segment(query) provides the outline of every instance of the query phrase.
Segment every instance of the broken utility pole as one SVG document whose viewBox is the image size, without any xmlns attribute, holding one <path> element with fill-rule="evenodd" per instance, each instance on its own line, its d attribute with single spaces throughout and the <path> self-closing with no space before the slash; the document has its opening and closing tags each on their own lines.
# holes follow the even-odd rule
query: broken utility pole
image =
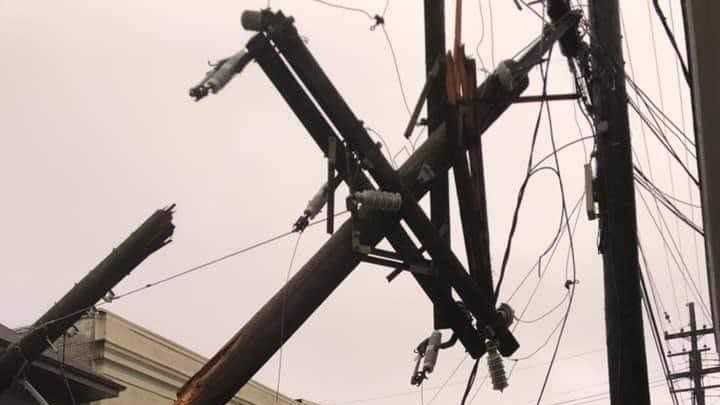
<svg viewBox="0 0 720 405">
<path fill-rule="evenodd" d="M 593 0 L 589 2 L 593 75 L 591 79 L 593 113 L 597 130 L 597 191 L 599 202 L 600 251 L 603 257 L 605 298 L 607 354 L 611 405 L 648 405 L 650 401 L 641 301 L 635 197 L 631 148 L 620 25 L 620 16 L 618 0 Z"/>
<path fill-rule="evenodd" d="M 496 339 L 501 353 L 507 357 L 520 346 L 508 329 L 512 316 L 495 309 L 493 297 L 483 292 L 451 251 L 417 202 L 430 188 L 437 175 L 447 172 L 452 164 L 450 152 L 458 146 L 451 143 L 445 125 L 439 125 L 424 144 L 395 172 L 318 64 L 300 37 L 291 18 L 266 10 L 259 12 L 246 12 L 243 16 L 243 27 L 258 32 L 247 44 L 248 53 L 255 59 L 326 156 L 331 143 L 336 149 L 334 166 L 340 178 L 347 183 L 352 191 L 376 192 L 367 174 L 381 188 L 380 192 L 396 196 L 397 210 L 391 213 L 380 213 L 371 209 L 363 213 L 361 235 L 355 218 L 346 221 L 314 256 L 250 320 L 235 336 L 192 377 L 178 393 L 177 405 L 217 405 L 226 403 L 278 350 L 367 255 L 363 251 L 380 252 L 373 247 L 385 237 L 397 252 L 388 252 L 405 260 L 403 268 L 410 271 L 473 358 L 477 358 L 485 353 L 485 339 Z M 475 131 L 463 135 L 469 139 L 479 137 L 512 103 L 528 86 L 527 72 L 539 63 L 542 57 L 564 32 L 578 24 L 579 14 L 573 14 L 545 30 L 541 39 L 517 61 L 506 61 L 477 89 L 473 88 L 475 103 Z M 436 290 L 436 273 L 414 272 L 413 263 L 422 262 L 424 250 L 432 257 L 434 263 L 445 263 L 446 268 L 441 269 L 477 324 L 477 330 L 456 302 Z M 423 246 L 417 247 L 399 222 L 402 218 Z"/>
<path fill-rule="evenodd" d="M 34 323 L 29 331 L 17 342 L 7 347 L 0 357 L 0 393 L 8 388 L 25 367 L 33 361 L 69 328 L 73 325 L 89 310 L 137 266 L 150 255 L 169 243 L 174 230 L 172 219 L 174 204 L 153 214 L 119 246 L 115 249 L 39 319 Z"/>
</svg>

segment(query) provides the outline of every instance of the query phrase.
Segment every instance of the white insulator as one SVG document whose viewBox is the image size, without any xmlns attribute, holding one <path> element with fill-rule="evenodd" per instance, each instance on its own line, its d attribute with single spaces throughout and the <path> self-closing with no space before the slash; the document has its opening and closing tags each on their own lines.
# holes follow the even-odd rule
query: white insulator
<svg viewBox="0 0 720 405">
<path fill-rule="evenodd" d="M 313 197 L 308 203 L 303 213 L 308 217 L 306 218 L 312 219 L 320 212 L 327 201 L 327 193 L 328 185 L 326 182 L 320 189 Z"/>
<path fill-rule="evenodd" d="M 423 363 L 423 371 L 428 374 L 433 372 L 434 369 L 437 362 L 440 347 L 441 343 L 441 331 L 434 330 L 428 339 L 428 343 L 427 345 Z"/>
<path fill-rule="evenodd" d="M 489 374 L 491 378 L 493 389 L 499 391 L 503 391 L 508 385 L 508 383 L 502 358 L 498 351 L 497 344 L 494 340 L 489 340 L 487 344 L 487 361 Z"/>
<path fill-rule="evenodd" d="M 401 194 L 396 193 L 372 190 L 367 190 L 353 194 L 355 199 L 365 207 L 371 209 L 383 211 L 394 212 L 399 211 L 402 205 L 402 199 Z"/>
<path fill-rule="evenodd" d="M 243 49 L 227 59 L 214 71 L 209 74 L 210 77 L 207 81 L 207 85 L 213 93 L 217 93 L 250 61 L 248 58 L 248 51 Z"/>
</svg>

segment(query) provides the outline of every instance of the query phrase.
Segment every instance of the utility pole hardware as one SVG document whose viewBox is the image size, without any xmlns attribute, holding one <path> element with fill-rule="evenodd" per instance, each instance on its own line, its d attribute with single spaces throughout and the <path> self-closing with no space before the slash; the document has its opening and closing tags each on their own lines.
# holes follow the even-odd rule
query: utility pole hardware
<svg viewBox="0 0 720 405">
<path fill-rule="evenodd" d="M 218 405 L 228 402 L 292 335 L 361 261 L 396 267 L 389 279 L 406 269 L 433 303 L 441 326 L 446 322 L 454 335 L 444 344 L 438 331 L 433 332 L 421 355 L 413 381 L 421 381 L 434 367 L 439 350 L 459 341 L 474 359 L 487 353 L 486 341 L 493 346 L 492 368 L 498 390 L 505 387 L 501 356 L 510 356 L 520 346 L 508 328 L 513 320 L 512 311 L 506 304 L 497 309 L 490 279 L 483 288 L 476 277 L 469 274 L 448 245 L 444 229 L 438 229 L 437 218 L 444 218 L 444 212 L 428 217 L 418 204 L 419 199 L 430 190 L 448 191 L 435 181 L 444 177 L 460 156 L 479 143 L 480 137 L 525 90 L 529 84 L 528 73 L 566 32 L 577 27 L 581 15 L 573 11 L 546 28 L 541 37 L 519 59 L 504 61 L 480 86 L 476 86 L 473 75 L 459 76 L 460 98 L 452 97 L 435 82 L 455 83 L 447 77 L 449 58 L 437 57 L 444 49 L 438 38 L 430 38 L 434 51 L 428 53 L 428 82 L 418 104 L 426 97 L 430 107 L 430 130 L 428 138 L 396 171 L 391 166 L 302 40 L 291 17 L 266 9 L 259 12 L 245 11 L 242 20 L 244 28 L 257 32 L 246 45 L 247 54 L 259 65 L 324 154 L 332 157 L 332 168 L 338 181 L 347 183 L 351 193 L 347 203 L 354 216 L 336 230 L 325 244 L 245 325 L 242 329 L 179 390 L 176 405 Z M 476 165 L 471 172 L 465 167 L 465 187 L 469 189 L 480 170 Z M 319 196 L 316 204 L 311 201 L 304 216 L 314 215 L 325 201 Z M 425 1 L 426 11 L 431 14 L 442 6 L 442 2 Z M 433 32 L 439 32 L 439 20 L 426 13 L 426 24 L 433 24 Z M 401 225 L 402 219 L 421 243 L 417 246 Z M 394 251 L 374 248 L 383 238 L 387 239 Z M 473 63 L 455 53 L 463 71 Z M 456 303 L 443 284 L 448 284 L 461 300 Z M 476 212 L 483 212 L 477 201 L 467 204 Z M 475 186 L 473 193 L 484 200 L 483 190 Z M 447 107 L 445 97 L 456 101 L 455 107 Z M 412 113 L 409 128 L 418 117 Z M 302 216 L 295 226 L 305 224 Z M 479 248 L 486 246 L 480 236 Z"/>
</svg>

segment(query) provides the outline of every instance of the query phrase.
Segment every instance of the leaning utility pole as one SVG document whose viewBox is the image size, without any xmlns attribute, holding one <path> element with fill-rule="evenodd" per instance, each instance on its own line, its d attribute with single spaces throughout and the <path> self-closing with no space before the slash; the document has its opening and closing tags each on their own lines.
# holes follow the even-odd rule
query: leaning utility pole
<svg viewBox="0 0 720 405">
<path fill-rule="evenodd" d="M 720 367 L 703 368 L 702 359 L 702 353 L 711 350 L 707 347 L 700 349 L 698 345 L 698 337 L 714 333 L 712 328 L 704 327 L 698 330 L 696 320 L 694 303 L 687 303 L 690 320 L 690 330 L 687 332 L 681 329 L 679 333 L 669 334 L 665 333 L 665 340 L 684 339 L 690 339 L 691 346 L 691 350 L 668 354 L 669 357 L 682 356 L 688 356 L 689 364 L 689 371 L 671 374 L 670 378 L 675 379 L 684 378 L 688 378 L 692 380 L 692 388 L 684 389 L 677 389 L 672 392 L 676 393 L 687 392 L 693 392 L 693 405 L 705 405 L 705 389 L 720 388 L 720 385 L 703 386 L 703 377 L 708 374 L 720 372 Z"/>
<path fill-rule="evenodd" d="M 147 257 L 170 242 L 174 229 L 172 222 L 173 206 L 157 211 L 152 215 L 120 245 L 115 249 L 64 296 L 33 324 L 30 330 L 17 342 L 9 346 L 0 357 L 0 393 L 9 387 L 26 366 L 31 363 L 69 328 L 73 325 L 90 309 Z"/>
<path fill-rule="evenodd" d="M 596 184 L 599 203 L 600 251 L 603 256 L 605 296 L 606 334 L 611 405 L 644 405 L 650 402 L 641 302 L 637 231 L 633 171 L 621 37 L 619 7 L 618 0 L 593 0 L 589 2 L 593 75 L 591 82 L 592 105 L 597 131 L 597 179 Z"/>
</svg>

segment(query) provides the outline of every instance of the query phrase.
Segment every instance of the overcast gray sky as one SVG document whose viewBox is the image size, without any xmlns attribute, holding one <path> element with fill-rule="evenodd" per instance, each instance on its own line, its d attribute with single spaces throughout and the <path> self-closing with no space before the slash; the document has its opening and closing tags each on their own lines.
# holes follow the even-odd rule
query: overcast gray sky
<svg viewBox="0 0 720 405">
<path fill-rule="evenodd" d="M 204 76 L 208 61 L 226 57 L 242 48 L 251 34 L 240 28 L 241 11 L 267 6 L 265 1 L 151 2 L 70 1 L 66 2 L 0 0 L 0 89 L 0 123 L 1 244 L 5 277 L 0 284 L 0 321 L 13 327 L 31 323 L 155 209 L 177 202 L 175 241 L 146 261 L 116 289 L 120 293 L 288 230 L 324 179 L 325 165 L 321 154 L 259 67 L 252 65 L 220 94 L 194 104 L 186 92 Z M 409 384 L 414 346 L 431 332 L 432 311 L 427 299 L 407 275 L 388 285 L 383 269 L 361 265 L 285 346 L 281 391 L 325 404 L 420 404 L 420 392 Z M 110 305 L 106 308 L 209 357 L 283 284 L 295 236 Z M 329 8 L 311 0 L 273 0 L 270 5 L 294 16 L 313 53 L 359 117 L 384 136 L 393 153 L 408 145 L 401 136 L 407 120 L 389 50 L 381 30 L 370 31 L 371 20 L 361 14 Z M 579 287 L 544 403 L 550 404 L 607 392 L 601 262 L 595 246 L 597 224 L 581 215 L 575 238 Z M 537 105 L 515 105 L 484 137 L 493 268 L 499 268 L 517 192 L 524 176 Z M 623 6 L 637 82 L 680 124 L 683 101 L 686 131 L 692 130 L 686 89 L 678 93 L 675 60 L 653 15 L 659 68 L 656 72 L 646 0 L 624 0 Z M 469 53 L 477 50 L 488 68 L 518 52 L 539 33 L 540 20 L 528 11 L 518 11 L 510 0 L 492 1 L 494 36 L 490 34 L 489 0 L 465 2 L 464 39 Z M 528 187 L 503 293 L 505 299 L 553 238 L 560 215 L 557 181 L 539 175 Z M 422 2 L 390 0 L 386 18 L 408 100 L 414 103 L 424 81 Z M 684 302 L 696 299 L 665 250 L 640 200 L 641 234 L 661 301 L 673 320 L 661 327 L 671 331 L 688 324 Z M 524 404 L 536 400 L 556 337 L 531 359 L 520 361 L 504 394 L 494 392 L 487 381 L 474 401 L 487 404 Z M 441 353 L 439 365 L 424 389 L 425 405 L 439 391 L 435 404 L 458 403 L 472 363 L 467 358 L 443 390 L 436 390 L 465 357 L 459 346 Z M 566 238 L 525 318 L 534 319 L 564 299 Z M 648 149 L 658 185 L 684 199 L 698 199 L 677 165 L 668 166 L 666 155 L 648 134 Z M 577 144 L 560 154 L 569 205 L 583 192 L 583 163 L 591 146 Z M 564 307 L 538 323 L 520 325 L 516 334 L 522 345 L 518 358 L 532 353 L 541 346 L 564 313 Z M 691 233 L 669 220 L 691 274 L 706 297 L 702 240 L 696 253 Z M 579 133 L 571 103 L 552 104 L 555 131 L 559 145 L 578 138 Z M 669 404 L 654 346 L 647 340 L 654 404 Z M 573 91 L 566 63 L 557 52 L 550 68 L 550 91 Z M 294 271 L 327 239 L 320 226 L 307 231 L 302 238 Z M 277 356 L 255 376 L 261 383 L 276 386 Z M 535 274 L 510 302 L 517 308 L 525 304 L 538 279 Z M 385 0 L 346 0 L 345 4 L 381 13 Z M 648 165 L 640 128 L 633 120 L 634 141 L 641 164 Z M 458 218 L 453 219 L 453 241 L 457 255 L 464 257 Z M 538 158 L 551 151 L 545 123 L 539 135 Z M 538 94 L 540 82 L 536 71 L 528 94 Z M 584 136 L 591 135 L 583 119 L 579 119 Z M 588 397 L 599 404 L 610 402 L 603 397 Z M 483 361 L 477 386 L 487 372 Z"/>
</svg>

